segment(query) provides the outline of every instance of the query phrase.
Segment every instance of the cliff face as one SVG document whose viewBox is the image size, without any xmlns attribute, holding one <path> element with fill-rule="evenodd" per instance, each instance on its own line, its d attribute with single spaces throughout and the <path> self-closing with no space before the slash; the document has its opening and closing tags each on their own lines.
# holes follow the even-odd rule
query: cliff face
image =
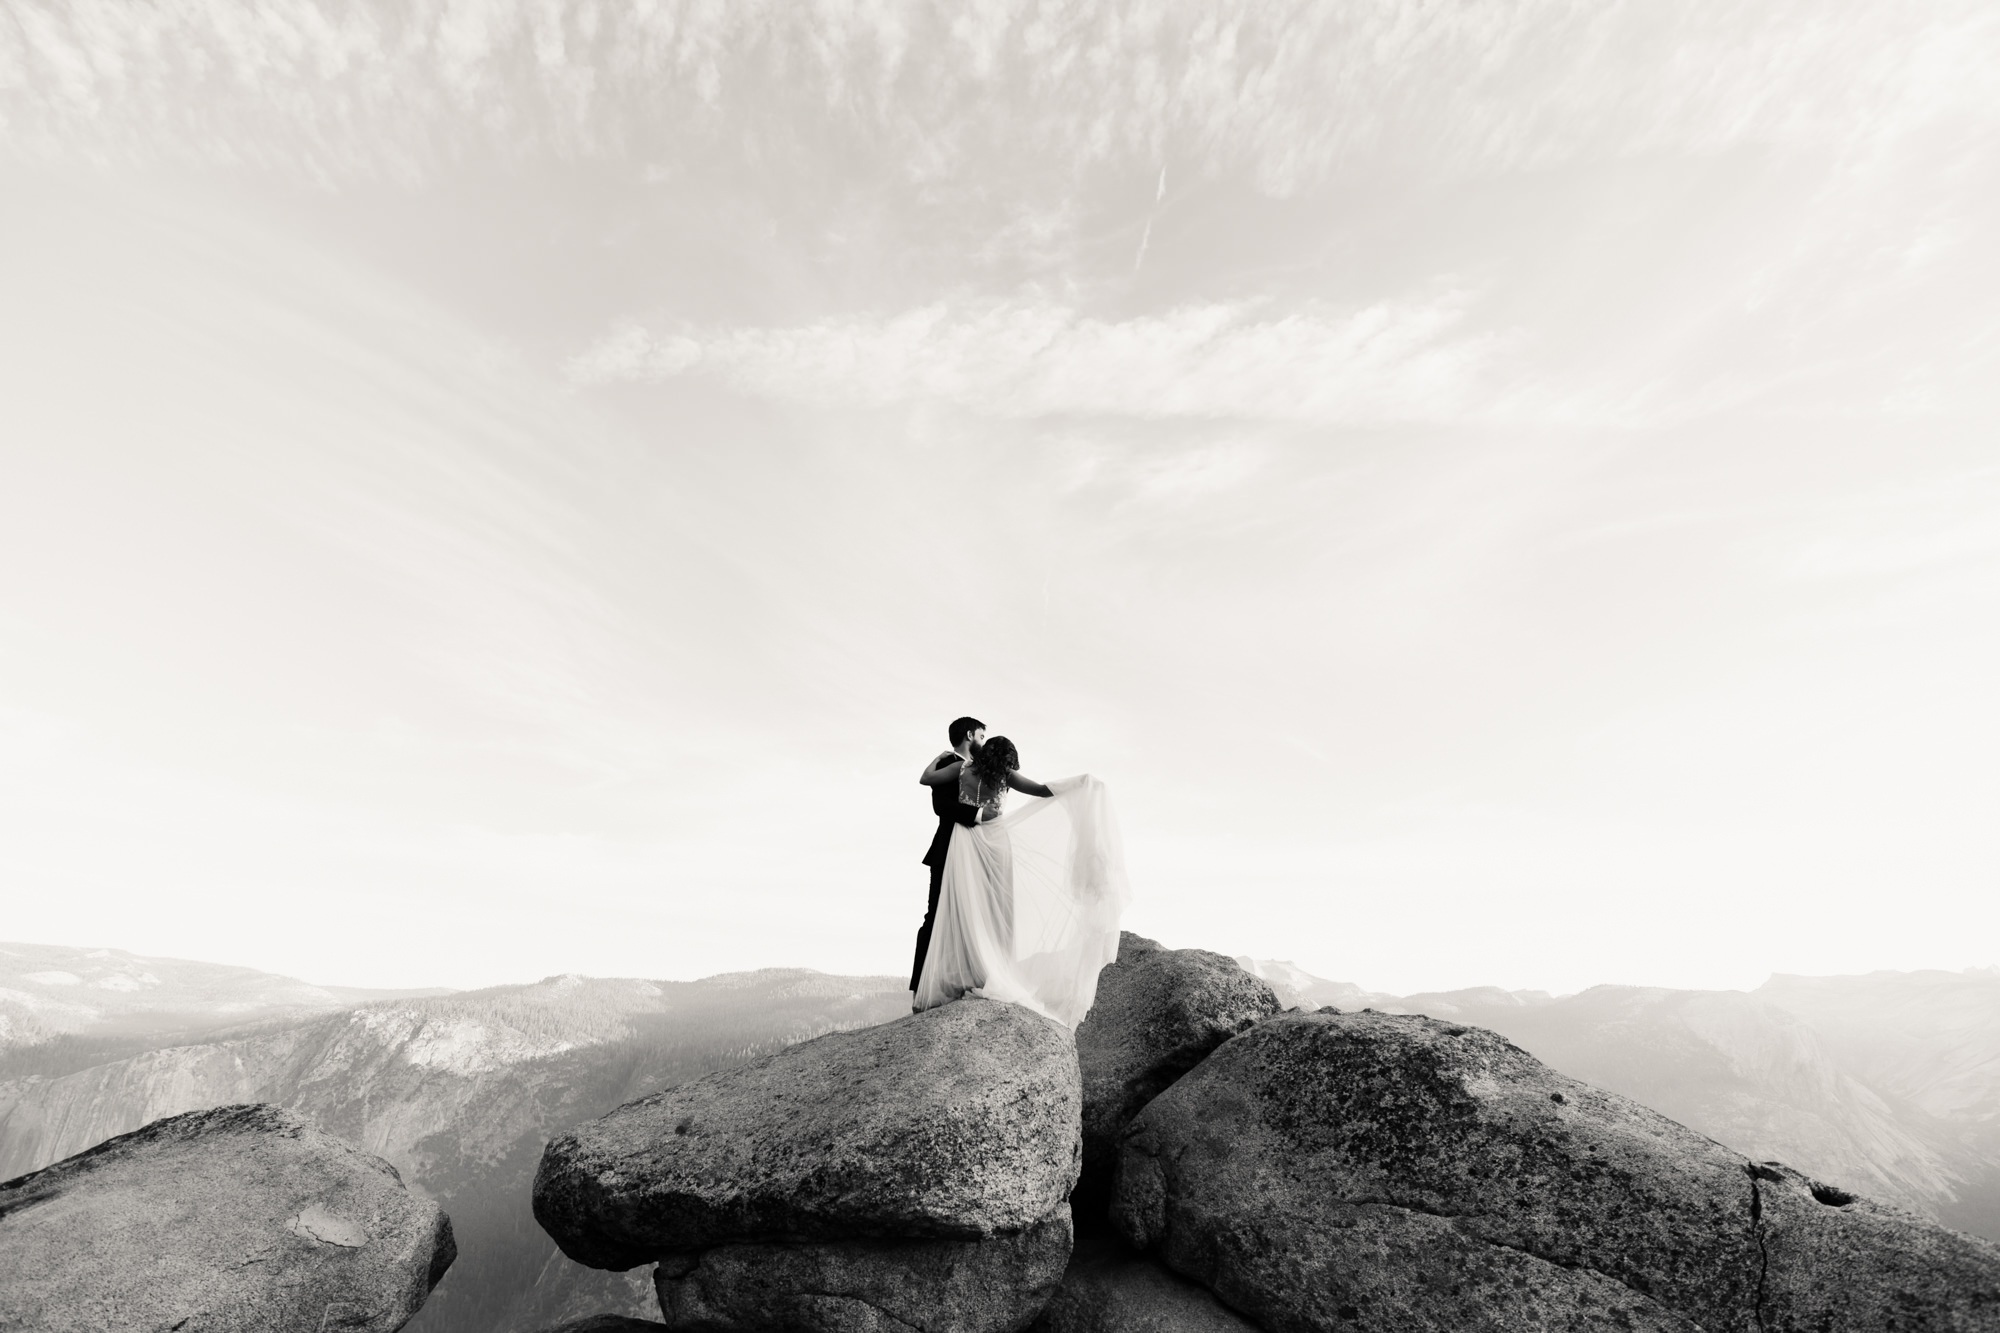
<svg viewBox="0 0 2000 1333">
<path fill-rule="evenodd" d="M 0 1178 L 9 1178 L 46 1165 L 162 1117 L 215 1105 L 282 1101 L 265 1091 L 283 1081 L 282 1072 L 294 1063 L 298 1050 L 310 1041 L 310 1027 L 255 1040 L 177 1047 L 149 1052 L 59 1078 L 32 1077 L 0 1083 Z"/>
<path fill-rule="evenodd" d="M 1820 1032 L 1831 1057 L 1866 1085 L 1937 1161 L 1947 1187 L 1932 1202 L 1940 1219 L 1950 1225 L 2000 1240 L 2000 969 L 1965 971 L 1880 972 L 1856 977 L 1809 978 L 1777 975 L 1756 992 Z"/>
<path fill-rule="evenodd" d="M 438 1200 L 453 1217 L 462 1257 L 410 1327 L 420 1333 L 452 1333 L 536 1327 L 545 1316 L 577 1308 L 656 1310 L 650 1286 L 580 1269 L 559 1256 L 529 1215 L 529 1184 L 546 1139 L 637 1095 L 772 1052 L 820 1033 L 881 1023 L 908 1008 L 901 980 L 830 977 L 800 970 L 772 970 L 689 983 L 553 978 L 535 985 L 364 1005 L 250 1036 L 157 1050 L 57 1078 L 33 1077 L 0 1082 L 0 1179 L 19 1175 L 166 1115 L 228 1103 L 269 1102 L 303 1114 L 319 1127 L 391 1162 L 412 1187 Z"/>
</svg>

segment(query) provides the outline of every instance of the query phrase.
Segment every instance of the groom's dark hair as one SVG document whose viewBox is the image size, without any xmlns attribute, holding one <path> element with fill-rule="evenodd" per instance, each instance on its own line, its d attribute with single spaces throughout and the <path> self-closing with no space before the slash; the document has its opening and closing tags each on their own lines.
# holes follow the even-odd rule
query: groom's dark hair
<svg viewBox="0 0 2000 1333">
<path fill-rule="evenodd" d="M 949 742 L 954 749 L 973 731 L 985 729 L 985 724 L 978 719 L 968 716 L 961 716 L 950 723 L 948 729 Z"/>
</svg>

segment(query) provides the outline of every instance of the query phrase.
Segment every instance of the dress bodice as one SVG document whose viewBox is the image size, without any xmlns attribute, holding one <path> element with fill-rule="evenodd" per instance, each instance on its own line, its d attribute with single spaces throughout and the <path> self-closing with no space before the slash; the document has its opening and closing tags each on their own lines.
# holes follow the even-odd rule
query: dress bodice
<svg viewBox="0 0 2000 1333">
<path fill-rule="evenodd" d="M 961 770 L 959 781 L 959 802 L 980 807 L 985 812 L 985 819 L 989 821 L 1000 816 L 1007 789 L 1005 784 L 983 784 L 968 762 Z"/>
</svg>

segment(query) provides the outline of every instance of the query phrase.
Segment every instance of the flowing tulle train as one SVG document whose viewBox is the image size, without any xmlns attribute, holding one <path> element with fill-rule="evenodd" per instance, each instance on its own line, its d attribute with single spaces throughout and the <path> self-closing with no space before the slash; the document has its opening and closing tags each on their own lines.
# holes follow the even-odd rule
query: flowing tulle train
<svg viewBox="0 0 2000 1333">
<path fill-rule="evenodd" d="M 1130 898 L 1121 840 L 1104 784 L 1087 775 L 1051 783 L 1052 798 L 1027 798 L 996 822 L 953 829 L 943 875 L 938 911 L 915 1000 L 917 1008 L 930 1008 L 968 993 L 1021 1004 L 1074 1028 L 1093 1004 L 1099 970 L 1117 956 L 1120 918 Z"/>
</svg>

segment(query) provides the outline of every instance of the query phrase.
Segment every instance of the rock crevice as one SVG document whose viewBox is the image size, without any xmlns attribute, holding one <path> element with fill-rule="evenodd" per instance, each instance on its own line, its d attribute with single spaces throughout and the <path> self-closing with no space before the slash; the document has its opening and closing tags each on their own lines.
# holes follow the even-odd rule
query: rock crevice
<svg viewBox="0 0 2000 1333">
<path fill-rule="evenodd" d="M 1763 1333 L 1767 1328 L 1764 1312 L 1764 1303 L 1769 1274 L 1769 1255 L 1764 1239 L 1761 1222 L 1762 1214 L 1762 1202 L 1758 1170 L 1755 1165 L 1746 1165 L 1745 1171 L 1749 1181 L 1750 1194 L 1748 1211 L 1751 1231 L 1756 1240 L 1758 1253 L 1758 1272 L 1752 1308 L 1757 1327 Z"/>
</svg>

